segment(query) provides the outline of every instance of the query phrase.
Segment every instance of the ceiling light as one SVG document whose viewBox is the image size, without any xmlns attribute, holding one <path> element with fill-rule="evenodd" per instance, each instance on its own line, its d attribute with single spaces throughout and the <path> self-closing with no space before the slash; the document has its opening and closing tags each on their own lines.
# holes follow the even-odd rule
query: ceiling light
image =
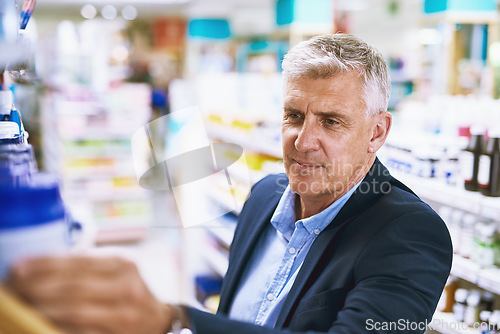
<svg viewBox="0 0 500 334">
<path fill-rule="evenodd" d="M 97 11 L 96 7 L 90 4 L 87 4 L 82 7 L 80 12 L 83 18 L 84 17 L 86 19 L 93 19 L 97 15 Z"/>
<path fill-rule="evenodd" d="M 117 11 L 115 7 L 111 5 L 105 5 L 101 10 L 101 14 L 104 19 L 111 20 L 117 17 Z"/>
<path fill-rule="evenodd" d="M 134 20 L 137 16 L 137 10 L 134 6 L 130 5 L 128 5 L 124 7 L 121 12 L 122 17 L 126 20 Z"/>
</svg>

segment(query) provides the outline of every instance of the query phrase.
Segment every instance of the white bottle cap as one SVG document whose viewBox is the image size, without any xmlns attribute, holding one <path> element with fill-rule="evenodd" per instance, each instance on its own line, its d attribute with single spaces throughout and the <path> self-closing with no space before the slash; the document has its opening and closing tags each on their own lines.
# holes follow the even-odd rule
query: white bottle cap
<svg viewBox="0 0 500 334">
<path fill-rule="evenodd" d="M 488 130 L 488 137 L 493 138 L 500 138 L 500 127 L 492 127 L 492 128 Z"/>
<path fill-rule="evenodd" d="M 20 134 L 19 131 L 19 127 L 17 123 L 8 121 L 1 121 L 0 124 L 0 139 L 12 138 Z"/>
<path fill-rule="evenodd" d="M 486 128 L 484 126 L 480 125 L 473 125 L 472 127 L 471 125 L 470 131 L 471 135 L 484 135 L 486 131 Z"/>
<path fill-rule="evenodd" d="M 1 114 L 4 110 L 7 111 L 10 113 L 10 112 L 12 108 L 13 101 L 12 92 L 8 90 L 3 90 L 1 91 L 0 92 L 0 112 Z"/>
</svg>

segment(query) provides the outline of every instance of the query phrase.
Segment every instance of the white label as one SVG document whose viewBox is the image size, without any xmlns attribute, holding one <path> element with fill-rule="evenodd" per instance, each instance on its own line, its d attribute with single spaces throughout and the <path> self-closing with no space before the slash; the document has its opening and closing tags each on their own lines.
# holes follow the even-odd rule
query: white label
<svg viewBox="0 0 500 334">
<path fill-rule="evenodd" d="M 485 187 L 489 184 L 490 170 L 490 157 L 486 155 L 482 155 L 480 158 L 480 161 L 478 175 L 478 183 L 483 186 Z"/>
<path fill-rule="evenodd" d="M 460 169 L 460 173 L 463 179 L 464 180 L 468 180 L 468 181 L 472 180 L 473 174 L 473 166 L 474 156 L 472 152 L 464 151 L 460 154 L 459 159 Z"/>
<path fill-rule="evenodd" d="M 68 224 L 63 220 L 38 225 L 18 228 L 0 230 L 0 281 L 5 277 L 11 264 L 20 259 L 25 257 L 46 255 L 61 253 L 69 249 L 68 238 Z"/>
</svg>

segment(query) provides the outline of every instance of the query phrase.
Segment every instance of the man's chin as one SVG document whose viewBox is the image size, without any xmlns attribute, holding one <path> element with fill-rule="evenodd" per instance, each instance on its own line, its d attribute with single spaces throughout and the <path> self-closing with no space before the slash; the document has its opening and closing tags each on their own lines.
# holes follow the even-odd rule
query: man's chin
<svg viewBox="0 0 500 334">
<path fill-rule="evenodd" d="M 291 190 L 301 196 L 306 196 L 310 197 L 319 196 L 329 192 L 329 184 L 316 176 L 312 175 L 302 175 L 296 176 L 289 177 Z"/>
</svg>

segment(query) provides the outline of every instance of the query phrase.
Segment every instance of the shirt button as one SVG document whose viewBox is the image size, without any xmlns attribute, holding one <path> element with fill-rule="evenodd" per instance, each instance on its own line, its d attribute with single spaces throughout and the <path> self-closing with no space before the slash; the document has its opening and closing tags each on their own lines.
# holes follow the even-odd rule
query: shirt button
<svg viewBox="0 0 500 334">
<path fill-rule="evenodd" d="M 296 250 L 294 247 L 292 247 L 289 249 L 289 253 L 291 254 L 295 254 Z"/>
<path fill-rule="evenodd" d="M 270 301 L 274 300 L 275 296 L 271 293 L 270 292 L 267 296 L 267 299 Z"/>
<path fill-rule="evenodd" d="M 314 232 L 314 234 L 319 235 L 321 231 L 319 229 L 315 229 Z"/>
</svg>

